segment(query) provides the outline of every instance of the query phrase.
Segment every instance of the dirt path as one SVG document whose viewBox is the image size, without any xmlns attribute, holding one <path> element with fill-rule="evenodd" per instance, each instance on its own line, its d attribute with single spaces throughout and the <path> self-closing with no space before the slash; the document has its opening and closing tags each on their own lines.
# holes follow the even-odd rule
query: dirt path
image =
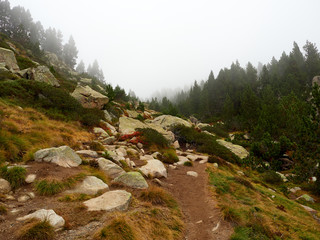
<svg viewBox="0 0 320 240">
<path fill-rule="evenodd" d="M 174 196 L 178 201 L 185 217 L 186 229 L 186 234 L 185 239 L 190 240 L 194 240 L 229 239 L 233 231 L 233 230 L 230 224 L 221 219 L 221 214 L 208 187 L 208 175 L 206 171 L 206 164 L 200 164 L 195 161 L 193 167 L 180 166 L 174 170 L 170 169 L 168 173 L 168 179 L 164 181 L 169 184 L 167 188 Z M 187 176 L 187 171 L 194 171 L 198 173 L 198 177 Z"/>
</svg>

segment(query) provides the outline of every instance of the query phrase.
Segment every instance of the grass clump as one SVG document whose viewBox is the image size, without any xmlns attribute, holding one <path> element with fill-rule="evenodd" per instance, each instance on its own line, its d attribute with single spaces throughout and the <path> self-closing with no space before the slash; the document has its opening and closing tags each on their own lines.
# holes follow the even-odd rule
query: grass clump
<svg viewBox="0 0 320 240">
<path fill-rule="evenodd" d="M 178 125 L 173 128 L 173 131 L 175 135 L 177 140 L 182 144 L 189 144 L 197 149 L 197 151 L 205 153 L 219 157 L 227 161 L 234 163 L 240 163 L 240 159 L 228 149 L 222 146 L 216 142 L 216 137 L 197 131 L 198 130 L 194 128 L 190 128 L 182 125 Z"/>
<path fill-rule="evenodd" d="M 132 228 L 126 221 L 124 218 L 117 218 L 113 220 L 112 219 L 111 223 L 104 227 L 100 232 L 96 238 L 97 239 L 119 240 L 135 240 L 136 238 Z"/>
<path fill-rule="evenodd" d="M 94 141 L 89 144 L 90 149 L 94 150 L 95 151 L 105 151 L 105 149 L 102 144 L 96 141 Z"/>
<path fill-rule="evenodd" d="M 233 240 L 246 240 L 250 239 L 255 240 L 269 240 L 270 238 L 265 234 L 257 229 L 253 227 L 236 227 L 235 230 L 234 234 L 232 235 L 230 239 Z"/>
<path fill-rule="evenodd" d="M 17 189 L 25 183 L 26 171 L 26 169 L 22 167 L 15 167 L 9 168 L 6 166 L 5 166 L 0 169 L 0 173 L 1 177 L 7 180 L 10 184 L 13 190 Z"/>
<path fill-rule="evenodd" d="M 53 227 L 50 225 L 48 221 L 41 221 L 43 222 L 38 222 L 29 224 L 23 229 L 18 238 L 20 240 L 50 240 L 54 239 L 55 232 Z"/>
<path fill-rule="evenodd" d="M 0 215 L 6 215 L 7 213 L 7 208 L 5 206 L 1 205 L 0 206 Z"/>
<path fill-rule="evenodd" d="M 172 164 L 179 161 L 178 157 L 175 150 L 171 148 L 168 148 L 160 150 L 161 154 L 158 156 L 159 160 L 160 160 L 165 163 Z"/>
<path fill-rule="evenodd" d="M 190 161 L 186 161 L 186 163 L 185 161 L 183 165 L 185 166 L 192 167 L 193 165 L 194 164 Z"/>
<path fill-rule="evenodd" d="M 56 180 L 42 180 L 38 182 L 37 182 L 35 186 L 36 190 L 40 195 L 47 196 L 51 196 L 61 192 L 64 190 L 64 184 Z"/>
<path fill-rule="evenodd" d="M 262 178 L 264 182 L 271 184 L 279 184 L 283 182 L 283 181 L 280 175 L 275 172 L 275 171 L 274 171 L 271 170 L 267 171 L 262 174 Z"/>
<path fill-rule="evenodd" d="M 21 56 L 22 55 L 17 55 L 16 57 L 17 63 L 20 69 L 23 70 L 21 69 L 33 68 L 37 66 L 36 64 L 29 59 Z"/>
<path fill-rule="evenodd" d="M 140 195 L 140 199 L 143 201 L 152 203 L 154 205 L 159 205 L 166 206 L 170 208 L 175 208 L 178 206 L 177 203 L 172 196 L 163 189 L 159 187 L 154 186 L 150 186 L 149 189 L 142 191 Z"/>
</svg>

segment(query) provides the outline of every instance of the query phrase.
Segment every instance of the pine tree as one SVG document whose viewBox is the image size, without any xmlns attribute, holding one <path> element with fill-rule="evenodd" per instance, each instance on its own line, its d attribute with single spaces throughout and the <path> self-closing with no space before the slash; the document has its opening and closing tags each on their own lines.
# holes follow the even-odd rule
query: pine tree
<svg viewBox="0 0 320 240">
<path fill-rule="evenodd" d="M 85 71 L 85 65 L 82 59 L 78 65 L 77 64 L 76 71 L 79 73 L 84 73 Z"/>
<path fill-rule="evenodd" d="M 304 47 L 303 47 L 306 53 L 306 66 L 309 80 L 311 81 L 313 77 L 320 74 L 320 55 L 317 48 L 315 44 L 308 41 L 307 41 Z"/>
<path fill-rule="evenodd" d="M 76 47 L 75 42 L 72 36 L 70 36 L 68 43 L 65 44 L 63 48 L 63 58 L 65 63 L 73 69 L 76 64 L 76 60 L 78 56 L 78 51 Z"/>
</svg>

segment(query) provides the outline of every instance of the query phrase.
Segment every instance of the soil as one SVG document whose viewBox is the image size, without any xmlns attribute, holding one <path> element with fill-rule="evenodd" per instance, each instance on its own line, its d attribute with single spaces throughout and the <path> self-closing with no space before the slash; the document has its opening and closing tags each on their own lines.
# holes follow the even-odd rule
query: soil
<svg viewBox="0 0 320 240">
<path fill-rule="evenodd" d="M 232 225 L 222 219 L 222 215 L 216 201 L 212 191 L 209 187 L 208 182 L 208 175 L 206 171 L 206 164 L 201 164 L 195 161 L 193 167 L 183 166 L 178 166 L 175 170 L 169 169 L 168 172 L 168 178 L 163 181 L 167 183 L 167 189 L 177 200 L 183 212 L 184 216 L 186 232 L 185 239 L 190 240 L 207 240 L 216 239 L 220 240 L 229 239 L 233 232 Z M 198 177 L 187 176 L 187 171 L 194 171 L 198 173 Z"/>
</svg>

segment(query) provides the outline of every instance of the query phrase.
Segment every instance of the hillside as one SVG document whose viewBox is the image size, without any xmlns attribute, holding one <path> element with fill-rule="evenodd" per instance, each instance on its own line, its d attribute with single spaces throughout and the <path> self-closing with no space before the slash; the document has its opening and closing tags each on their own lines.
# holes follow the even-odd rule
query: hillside
<svg viewBox="0 0 320 240">
<path fill-rule="evenodd" d="M 184 119 L 149 110 L 141 103 L 110 100 L 102 85 L 93 83 L 90 79 L 84 80 L 78 73 L 68 73 L 59 62 L 55 66 L 37 63 L 31 56 L 23 55 L 27 51 L 3 36 L 1 45 L 12 46 L 6 49 L 1 48 L 0 53 L 2 64 L 0 85 L 1 133 L 0 137 L 1 147 L 0 155 L 1 163 L 1 219 L 0 226 L 1 236 L 7 239 L 199 239 L 317 239 L 320 232 L 318 198 L 308 190 L 312 184 L 297 185 L 285 171 L 286 176 L 270 171 L 262 174 L 244 164 L 251 156 L 245 148 L 232 142 L 228 135 L 219 124 L 213 126 L 199 122 L 194 119 Z M 247 136 L 237 132 L 236 138 L 243 146 Z M 15 59 L 23 59 L 30 68 L 26 69 Z"/>
</svg>

